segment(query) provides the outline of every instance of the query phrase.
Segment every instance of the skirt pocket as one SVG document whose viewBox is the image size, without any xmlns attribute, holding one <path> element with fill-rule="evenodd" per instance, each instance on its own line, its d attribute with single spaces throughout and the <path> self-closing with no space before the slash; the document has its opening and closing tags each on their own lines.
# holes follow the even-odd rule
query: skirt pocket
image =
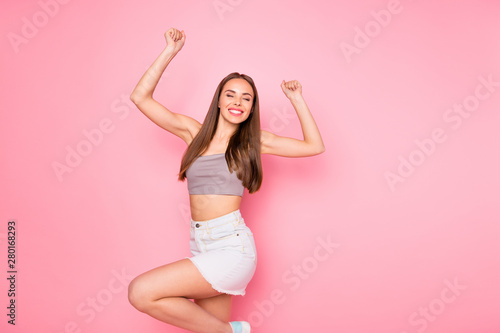
<svg viewBox="0 0 500 333">
<path fill-rule="evenodd" d="M 208 230 L 207 235 L 210 240 L 223 240 L 229 238 L 236 237 L 238 234 L 238 232 L 233 224 L 233 223 L 230 222 L 210 229 Z"/>
</svg>

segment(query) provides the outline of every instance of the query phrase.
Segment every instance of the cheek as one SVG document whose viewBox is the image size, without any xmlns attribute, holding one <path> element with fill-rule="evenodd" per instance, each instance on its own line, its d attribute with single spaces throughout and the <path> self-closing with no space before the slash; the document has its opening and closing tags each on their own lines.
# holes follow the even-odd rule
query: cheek
<svg viewBox="0 0 500 333">
<path fill-rule="evenodd" d="M 248 120 L 250 116 L 250 113 L 248 113 L 245 118 L 244 118 L 242 122 L 244 122 Z"/>
</svg>

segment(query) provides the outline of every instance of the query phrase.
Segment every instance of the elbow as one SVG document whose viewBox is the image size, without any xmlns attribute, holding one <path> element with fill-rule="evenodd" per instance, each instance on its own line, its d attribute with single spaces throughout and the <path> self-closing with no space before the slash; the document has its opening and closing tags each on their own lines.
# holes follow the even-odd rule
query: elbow
<svg viewBox="0 0 500 333">
<path fill-rule="evenodd" d="M 132 102 L 132 104 L 133 102 L 136 106 L 139 101 L 139 96 L 136 96 L 138 95 L 134 92 L 133 91 L 130 95 L 130 99 Z"/>
<path fill-rule="evenodd" d="M 322 143 L 322 145 L 318 146 L 315 151 L 315 154 L 313 155 L 318 155 L 324 153 L 325 151 L 325 147 Z"/>
<path fill-rule="evenodd" d="M 317 144 L 312 144 L 308 145 L 308 146 L 304 152 L 304 155 L 301 156 L 314 156 L 322 154 L 324 151 L 325 153 L 325 147 L 322 142 Z"/>
<path fill-rule="evenodd" d="M 137 91 L 134 90 L 131 94 L 130 96 L 130 100 L 136 105 L 140 104 L 143 101 L 149 97 L 145 95 L 137 92 Z"/>
<path fill-rule="evenodd" d="M 130 100 L 136 105 L 139 104 L 142 98 L 140 96 L 139 97 L 137 93 L 133 92 L 130 96 Z"/>
<path fill-rule="evenodd" d="M 324 145 L 317 145 L 313 146 L 310 146 L 303 156 L 314 156 L 322 154 L 325 150 L 325 149 Z"/>
<path fill-rule="evenodd" d="M 321 154 L 325 152 L 325 147 L 322 141 L 321 141 L 319 142 L 318 142 L 313 145 L 312 144 L 311 151 L 312 155 L 317 155 Z"/>
</svg>

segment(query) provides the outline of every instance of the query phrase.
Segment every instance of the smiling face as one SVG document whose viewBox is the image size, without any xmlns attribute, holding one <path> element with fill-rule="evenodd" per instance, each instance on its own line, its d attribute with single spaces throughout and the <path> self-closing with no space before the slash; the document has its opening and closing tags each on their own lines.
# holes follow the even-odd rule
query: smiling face
<svg viewBox="0 0 500 333">
<path fill-rule="evenodd" d="M 220 116 L 230 123 L 237 124 L 244 122 L 250 114 L 253 105 L 254 93 L 251 85 L 244 79 L 240 78 L 236 78 L 228 81 L 222 89 L 219 99 Z"/>
</svg>

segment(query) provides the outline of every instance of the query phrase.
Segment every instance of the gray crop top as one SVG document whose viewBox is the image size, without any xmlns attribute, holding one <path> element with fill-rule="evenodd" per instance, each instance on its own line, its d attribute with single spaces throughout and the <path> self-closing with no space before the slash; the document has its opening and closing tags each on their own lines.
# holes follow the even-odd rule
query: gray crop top
<svg viewBox="0 0 500 333">
<path fill-rule="evenodd" d="M 188 188 L 189 194 L 218 194 L 243 196 L 244 188 L 240 179 L 238 179 L 235 171 L 230 172 L 225 158 L 225 153 L 206 155 L 197 157 L 186 171 L 186 176 L 188 184 Z"/>
</svg>

